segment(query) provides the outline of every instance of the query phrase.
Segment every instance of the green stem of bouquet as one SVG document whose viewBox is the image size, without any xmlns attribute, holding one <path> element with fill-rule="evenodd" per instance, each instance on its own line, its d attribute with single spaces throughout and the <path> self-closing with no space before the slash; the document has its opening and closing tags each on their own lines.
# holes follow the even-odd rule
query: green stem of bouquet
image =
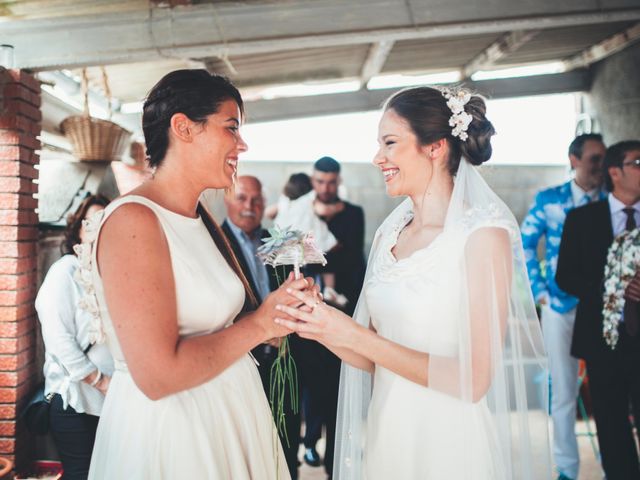
<svg viewBox="0 0 640 480">
<path fill-rule="evenodd" d="M 270 372 L 270 402 L 276 426 L 278 431 L 284 438 L 289 448 L 290 444 L 286 427 L 284 406 L 288 386 L 291 406 L 293 413 L 297 414 L 299 410 L 298 385 L 298 379 L 296 363 L 291 355 L 289 345 L 289 339 L 287 335 L 282 340 L 279 347 L 277 357 L 273 363 Z M 285 269 L 282 265 L 282 278 L 278 273 L 278 269 L 275 268 L 276 277 L 279 285 L 283 283 L 285 276 Z"/>
</svg>

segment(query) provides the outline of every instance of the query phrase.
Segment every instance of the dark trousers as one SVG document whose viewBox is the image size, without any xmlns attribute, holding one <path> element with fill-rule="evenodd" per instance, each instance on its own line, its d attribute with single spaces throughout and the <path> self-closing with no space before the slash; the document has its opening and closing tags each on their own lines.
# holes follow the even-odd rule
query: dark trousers
<svg viewBox="0 0 640 480">
<path fill-rule="evenodd" d="M 330 476 L 332 471 L 334 455 L 337 408 L 340 368 L 340 360 L 324 347 L 315 342 L 301 339 L 302 346 L 301 363 L 303 395 L 303 407 L 305 422 L 305 431 L 304 442 L 305 448 L 315 448 L 317 442 L 321 436 L 323 424 L 326 430 L 326 446 L 324 458 L 324 465 L 327 472 Z"/>
<path fill-rule="evenodd" d="M 606 362 L 598 361 L 586 361 L 588 377 L 603 466 L 608 480 L 640 480 L 640 471 L 636 440 L 633 434 L 629 413 L 633 413 L 636 429 L 640 433 L 640 352 L 629 347 L 629 338 L 621 331 L 618 345 L 610 358 Z"/>
<path fill-rule="evenodd" d="M 299 408 L 297 413 L 293 412 L 289 393 L 287 392 L 284 403 L 285 422 L 286 438 L 279 430 L 278 432 L 285 456 L 289 472 L 292 480 L 297 480 L 298 476 L 298 459 L 297 454 L 300 441 L 301 417 Z M 252 353 L 260 364 L 258 368 L 264 389 L 268 400 L 270 393 L 270 377 L 271 367 L 277 355 L 277 349 L 273 347 L 269 347 L 261 345 L 252 350 Z M 292 357 L 296 360 L 294 346 L 295 339 L 291 336 L 289 340 L 292 347 Z M 300 399 L 299 388 L 297 394 Z"/>
<path fill-rule="evenodd" d="M 50 410 L 50 430 L 64 469 L 63 480 L 85 480 L 88 476 L 89 469 L 99 417 L 82 413 L 78 413 L 70 406 L 64 411 L 62 397 L 56 394 L 52 400 Z"/>
</svg>

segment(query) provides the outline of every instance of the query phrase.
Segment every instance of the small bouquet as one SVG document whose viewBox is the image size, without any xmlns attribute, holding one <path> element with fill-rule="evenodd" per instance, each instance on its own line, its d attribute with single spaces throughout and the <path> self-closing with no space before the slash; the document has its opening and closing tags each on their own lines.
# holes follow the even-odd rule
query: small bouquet
<svg viewBox="0 0 640 480">
<path fill-rule="evenodd" d="M 603 335 L 606 342 L 613 350 L 616 346 L 619 338 L 618 329 L 625 303 L 624 293 L 628 285 L 640 267 L 640 229 L 634 229 L 623 233 L 615 238 L 609 249 L 605 269 L 605 277 L 603 303 Z"/>
<path fill-rule="evenodd" d="M 296 279 L 301 277 L 300 267 L 309 264 L 326 264 L 326 260 L 322 251 L 317 248 L 312 232 L 306 233 L 288 228 L 275 227 L 268 230 L 271 237 L 263 239 L 264 244 L 258 248 L 257 255 L 265 264 L 270 265 L 274 268 L 279 286 L 283 283 L 285 276 L 285 266 L 292 264 Z M 298 385 L 296 364 L 290 353 L 288 336 L 283 338 L 278 350 L 278 355 L 271 368 L 270 377 L 270 402 L 278 431 L 283 434 L 288 446 L 289 440 L 286 431 L 284 405 L 287 384 L 289 385 L 291 404 L 294 412 L 298 413 Z M 278 267 L 282 268 L 281 275 L 278 274 Z"/>
</svg>

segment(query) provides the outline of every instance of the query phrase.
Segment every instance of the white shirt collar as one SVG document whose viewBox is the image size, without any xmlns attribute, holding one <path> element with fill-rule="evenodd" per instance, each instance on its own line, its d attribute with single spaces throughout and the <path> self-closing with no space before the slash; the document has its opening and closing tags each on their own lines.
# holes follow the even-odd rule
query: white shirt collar
<svg viewBox="0 0 640 480">
<path fill-rule="evenodd" d="M 608 198 L 611 213 L 614 214 L 619 212 L 628 207 L 613 195 L 613 193 L 609 193 Z M 636 212 L 640 212 L 640 200 L 631 206 Z"/>
<path fill-rule="evenodd" d="M 585 195 L 588 195 L 591 199 L 591 201 L 597 200 L 600 190 L 596 188 L 589 191 L 586 191 L 579 186 L 574 179 L 570 183 L 572 197 L 574 205 L 580 205 Z"/>
</svg>

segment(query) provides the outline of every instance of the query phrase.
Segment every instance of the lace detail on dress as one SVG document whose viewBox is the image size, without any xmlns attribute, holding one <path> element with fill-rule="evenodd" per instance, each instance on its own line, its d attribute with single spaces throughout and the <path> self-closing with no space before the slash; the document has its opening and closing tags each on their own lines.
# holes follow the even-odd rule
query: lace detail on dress
<svg viewBox="0 0 640 480">
<path fill-rule="evenodd" d="M 504 228 L 507 230 L 512 241 L 519 237 L 519 229 L 513 218 L 511 213 L 500 205 L 496 203 L 491 203 L 486 206 L 474 206 L 465 210 L 461 219 L 451 228 L 460 228 L 462 233 L 470 233 L 477 228 L 494 226 Z"/>
<path fill-rule="evenodd" d="M 393 274 L 392 267 L 395 263 L 391 249 L 396 242 L 401 231 L 413 217 L 413 212 L 409 210 L 399 217 L 397 221 L 380 232 L 380 247 L 376 256 L 370 266 L 371 270 L 371 276 L 370 281 L 374 278 L 388 280 L 392 280 L 398 276 Z"/>
<path fill-rule="evenodd" d="M 93 271 L 95 267 L 94 258 L 94 252 L 95 244 L 102 219 L 104 215 L 104 210 L 101 210 L 82 221 L 85 233 L 85 242 L 74 245 L 73 249 L 78 258 L 80 266 L 74 275 L 75 279 L 82 288 L 84 293 L 77 306 L 89 313 L 91 317 L 89 336 L 91 344 L 99 344 L 105 342 L 105 336 L 94 286 L 93 279 Z"/>
</svg>

